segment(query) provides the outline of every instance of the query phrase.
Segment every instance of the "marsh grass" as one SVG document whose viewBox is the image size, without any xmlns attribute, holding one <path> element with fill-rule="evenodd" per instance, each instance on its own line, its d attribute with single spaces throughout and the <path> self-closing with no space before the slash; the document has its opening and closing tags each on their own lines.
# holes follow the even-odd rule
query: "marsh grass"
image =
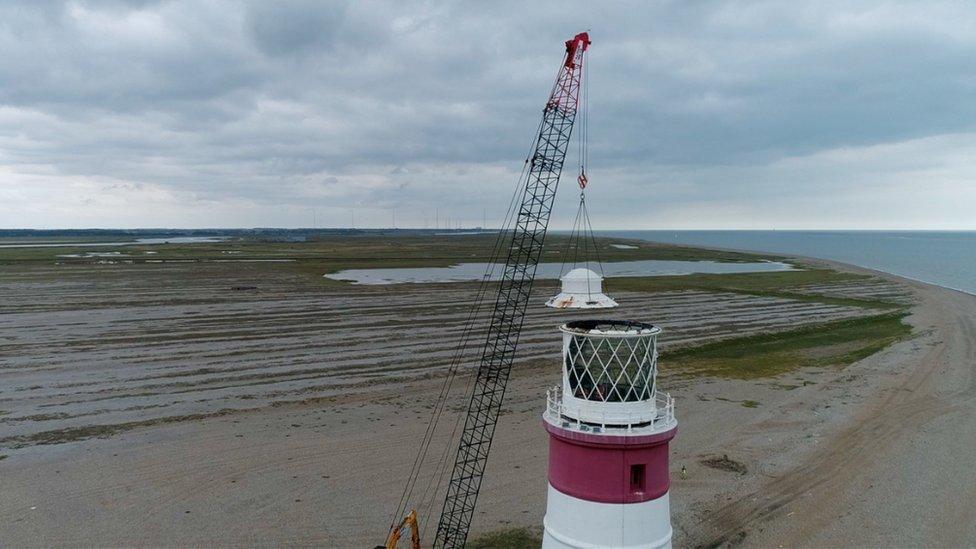
<svg viewBox="0 0 976 549">
<path fill-rule="evenodd" d="M 317 274 L 351 268 L 431 267 L 448 266 L 461 262 L 480 262 L 489 259 L 496 238 L 495 234 L 441 236 L 443 235 L 375 235 L 353 236 L 324 235 L 304 242 L 274 242 L 253 238 L 239 238 L 216 243 L 191 243 L 95 247 L 73 246 L 42 248 L 0 248 L 0 263 L 60 261 L 64 263 L 92 263 L 105 258 L 59 258 L 58 255 L 117 251 L 126 256 L 117 259 L 142 263 L 148 260 L 184 260 L 207 261 L 225 260 L 288 259 L 300 264 L 315 265 Z M 771 257 L 757 254 L 702 249 L 626 239 L 599 237 L 596 241 L 600 258 L 605 261 L 620 261 L 654 259 L 663 260 L 705 260 L 731 262 L 749 262 Z M 542 261 L 559 262 L 570 252 L 568 235 L 550 233 L 547 237 Z M 636 249 L 616 249 L 613 244 L 632 244 Z"/>
<path fill-rule="evenodd" d="M 767 297 L 776 297 L 808 302 L 817 302 L 843 306 L 853 306 L 883 309 L 896 309 L 903 305 L 879 299 L 835 297 L 797 292 L 798 287 L 814 285 L 826 285 L 856 282 L 868 282 L 877 279 L 873 276 L 841 272 L 796 264 L 799 270 L 772 272 L 715 274 L 692 274 L 683 276 L 633 277 L 612 278 L 606 285 L 609 291 L 625 290 L 629 291 L 652 292 L 691 290 L 739 293 Z"/>
<path fill-rule="evenodd" d="M 541 535 L 533 529 L 527 528 L 513 528 L 483 535 L 465 544 L 468 549 L 529 549 L 541 547 L 542 543 Z"/>
<path fill-rule="evenodd" d="M 911 328 L 903 322 L 906 312 L 900 311 L 875 316 L 804 327 L 796 330 L 731 339 L 663 354 L 661 365 L 664 372 L 681 377 L 707 376 L 738 379 L 755 379 L 776 376 L 797 369 L 811 367 L 843 367 L 873 354 L 911 334 Z"/>
</svg>

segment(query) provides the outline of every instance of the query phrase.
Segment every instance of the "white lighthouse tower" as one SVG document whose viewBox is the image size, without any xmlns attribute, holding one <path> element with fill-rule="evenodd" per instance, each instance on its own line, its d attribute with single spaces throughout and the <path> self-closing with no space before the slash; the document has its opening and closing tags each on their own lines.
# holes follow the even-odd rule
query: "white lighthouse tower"
<svg viewBox="0 0 976 549">
<path fill-rule="evenodd" d="M 667 548 L 671 546 L 672 529 L 670 525 L 668 447 L 677 430 L 673 402 L 668 394 L 657 392 L 656 381 L 657 337 L 661 329 L 652 325 L 628 321 L 602 320 L 573 321 L 564 325 L 562 385 L 549 390 L 544 426 L 550 435 L 547 508 L 544 520 L 543 549 L 596 547 Z"/>
</svg>

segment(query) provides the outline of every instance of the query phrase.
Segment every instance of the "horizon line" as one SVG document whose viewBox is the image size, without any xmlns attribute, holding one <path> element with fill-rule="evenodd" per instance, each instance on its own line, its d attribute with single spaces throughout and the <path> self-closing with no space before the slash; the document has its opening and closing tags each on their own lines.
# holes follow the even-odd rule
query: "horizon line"
<svg viewBox="0 0 976 549">
<path fill-rule="evenodd" d="M 117 227 L 80 227 L 34 228 L 16 227 L 0 228 L 0 232 L 10 231 L 25 232 L 94 231 L 108 232 L 159 231 L 265 231 L 269 230 L 314 232 L 319 231 L 446 231 L 450 232 L 469 231 L 499 231 L 499 227 L 486 227 L 480 226 L 447 228 L 443 227 L 296 227 L 261 226 L 245 227 L 135 227 L 131 228 Z M 839 231 L 854 232 L 976 232 L 976 228 L 853 228 L 849 227 L 821 228 L 744 228 L 726 227 L 717 228 L 594 228 L 594 232 L 625 231 L 687 232 L 701 232 L 705 231 L 722 232 L 835 232 Z M 549 230 L 562 231 L 572 230 L 572 228 L 549 227 Z"/>
</svg>

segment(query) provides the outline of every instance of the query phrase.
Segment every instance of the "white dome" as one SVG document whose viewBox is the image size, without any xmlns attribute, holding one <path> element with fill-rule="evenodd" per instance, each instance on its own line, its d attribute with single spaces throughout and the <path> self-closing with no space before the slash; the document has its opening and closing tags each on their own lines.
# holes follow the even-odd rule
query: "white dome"
<svg viewBox="0 0 976 549">
<path fill-rule="evenodd" d="M 547 301 L 546 305 L 555 308 L 609 308 L 616 307 L 617 303 L 611 298 L 602 293 L 602 277 L 593 271 L 585 268 L 577 268 L 570 271 L 561 278 L 562 284 L 562 292 Z"/>
</svg>

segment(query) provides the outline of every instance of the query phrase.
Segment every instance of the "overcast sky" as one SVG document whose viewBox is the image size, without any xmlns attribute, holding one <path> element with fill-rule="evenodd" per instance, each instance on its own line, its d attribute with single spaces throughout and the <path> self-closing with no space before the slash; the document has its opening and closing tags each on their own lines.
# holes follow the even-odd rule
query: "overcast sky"
<svg viewBox="0 0 976 549">
<path fill-rule="evenodd" d="M 467 226 L 497 223 L 504 212 L 561 57 L 565 39 L 589 28 L 593 44 L 588 54 L 590 151 L 588 201 L 596 228 L 875 228 L 976 229 L 976 3 L 962 2 L 590 2 L 326 2 L 118 1 L 97 2 L 0 2 L 0 226 L 4 228 L 342 226 L 374 227 L 396 225 L 420 227 L 450 218 Z M 571 151 L 553 219 L 563 229 L 575 214 L 575 157 Z"/>
</svg>

